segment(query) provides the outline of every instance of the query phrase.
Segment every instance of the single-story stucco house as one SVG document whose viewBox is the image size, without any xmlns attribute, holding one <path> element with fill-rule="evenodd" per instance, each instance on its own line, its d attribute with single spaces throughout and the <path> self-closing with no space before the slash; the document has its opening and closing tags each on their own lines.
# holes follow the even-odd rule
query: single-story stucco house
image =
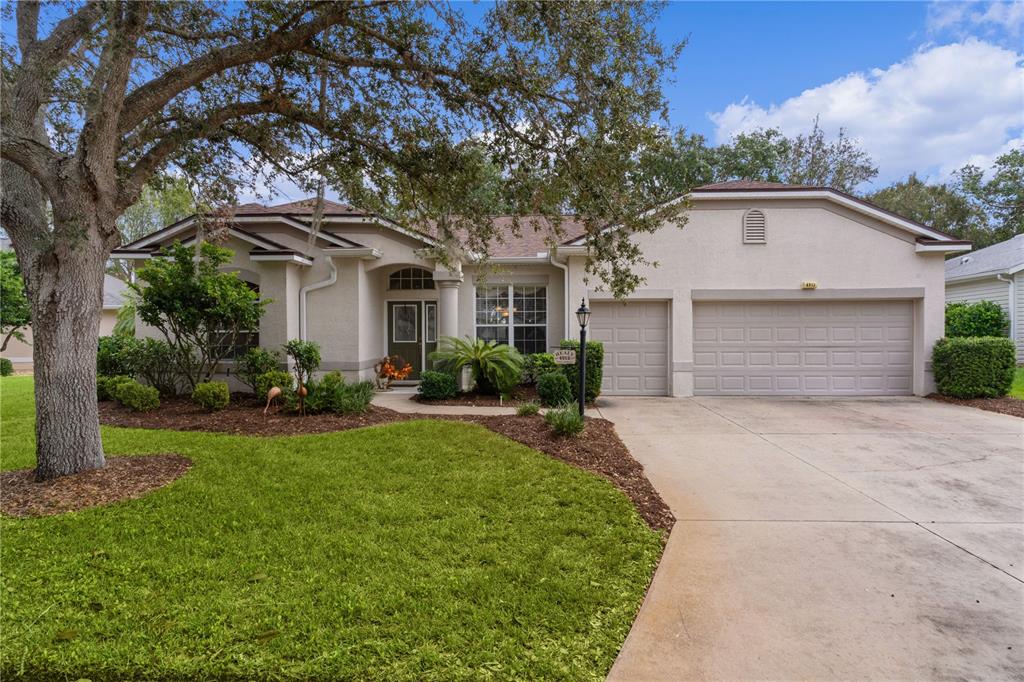
<svg viewBox="0 0 1024 682">
<path fill-rule="evenodd" d="M 969 254 L 947 260 L 945 265 L 946 289 L 946 301 L 973 303 L 985 300 L 998 304 L 1008 315 L 1010 322 L 1009 335 L 1016 342 L 1018 363 L 1024 363 L 1024 233 L 1007 240 Z"/>
<path fill-rule="evenodd" d="M 667 223 L 658 232 L 634 237 L 648 258 L 660 266 L 644 268 L 645 284 L 623 301 L 588 285 L 585 270 L 587 248 L 580 224 L 566 220 L 560 246 L 551 249 L 545 234 L 524 230 L 523 237 L 494 245 L 490 267 L 483 272 L 471 260 L 447 268 L 432 258 L 433 237 L 344 204 L 328 202 L 319 233 L 309 244 L 313 199 L 274 206 L 243 204 L 234 211 L 227 246 L 236 252 L 231 268 L 271 300 L 254 343 L 274 348 L 295 337 L 320 343 L 324 370 L 339 370 L 351 377 L 370 378 L 381 356 L 399 353 L 421 371 L 441 336 L 466 336 L 507 341 L 526 354 L 555 348 L 562 338 L 579 338 L 574 311 L 585 298 L 593 312 L 589 335 L 605 343 L 604 393 L 612 395 L 883 395 L 926 394 L 934 389 L 930 368 L 931 347 L 944 334 L 944 255 L 969 249 L 968 243 L 833 189 L 745 181 L 720 183 L 695 189 L 685 227 Z M 193 216 L 117 250 L 114 257 L 146 260 L 166 244 L 194 239 L 197 222 Z"/>
<path fill-rule="evenodd" d="M 100 322 L 100 335 L 110 335 L 116 323 L 117 312 L 124 302 L 124 296 L 128 286 L 124 281 L 110 275 L 105 275 L 104 280 L 102 312 Z M 21 330 L 25 338 L 25 343 L 12 337 L 2 356 L 11 360 L 15 370 L 20 371 L 27 371 L 32 369 L 32 338 L 31 327 Z"/>
</svg>

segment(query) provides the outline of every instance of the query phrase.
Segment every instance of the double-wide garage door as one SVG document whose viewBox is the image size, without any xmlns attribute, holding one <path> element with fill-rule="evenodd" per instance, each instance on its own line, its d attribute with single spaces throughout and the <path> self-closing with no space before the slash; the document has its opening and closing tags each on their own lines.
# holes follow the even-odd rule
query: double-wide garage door
<svg viewBox="0 0 1024 682">
<path fill-rule="evenodd" d="M 669 319 L 667 302 L 660 301 L 633 301 L 629 302 L 591 302 L 590 337 L 604 344 L 604 357 L 602 393 L 609 395 L 666 395 L 668 391 L 668 339 Z"/>
<path fill-rule="evenodd" d="M 912 393 L 913 333 L 913 310 L 911 301 L 837 301 L 833 302 L 739 302 L 694 304 L 694 391 L 696 395 L 903 395 Z"/>
</svg>

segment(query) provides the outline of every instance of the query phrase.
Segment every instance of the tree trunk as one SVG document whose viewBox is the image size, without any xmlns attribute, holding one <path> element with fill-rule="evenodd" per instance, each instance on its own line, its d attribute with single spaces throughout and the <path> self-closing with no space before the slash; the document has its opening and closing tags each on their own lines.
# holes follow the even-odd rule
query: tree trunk
<svg viewBox="0 0 1024 682">
<path fill-rule="evenodd" d="M 103 467 L 105 463 L 99 429 L 96 384 L 96 353 L 102 306 L 103 277 L 106 252 L 100 244 L 84 235 L 78 240 L 58 240 L 32 264 L 33 365 L 36 406 L 37 467 L 35 473 L 38 481 Z"/>
</svg>

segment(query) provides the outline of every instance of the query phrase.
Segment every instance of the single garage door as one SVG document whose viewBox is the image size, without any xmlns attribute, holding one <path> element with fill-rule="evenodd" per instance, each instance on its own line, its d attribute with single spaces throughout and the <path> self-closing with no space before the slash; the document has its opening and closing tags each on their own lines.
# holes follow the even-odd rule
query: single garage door
<svg viewBox="0 0 1024 682">
<path fill-rule="evenodd" d="M 698 303 L 694 305 L 694 387 L 696 395 L 904 395 L 912 393 L 913 311 L 911 301 L 838 301 L 834 302 L 760 302 Z"/>
<path fill-rule="evenodd" d="M 668 308 L 666 302 L 636 301 L 632 302 L 591 302 L 590 338 L 604 343 L 604 360 L 602 393 L 610 395 L 666 395 L 668 391 Z"/>
</svg>

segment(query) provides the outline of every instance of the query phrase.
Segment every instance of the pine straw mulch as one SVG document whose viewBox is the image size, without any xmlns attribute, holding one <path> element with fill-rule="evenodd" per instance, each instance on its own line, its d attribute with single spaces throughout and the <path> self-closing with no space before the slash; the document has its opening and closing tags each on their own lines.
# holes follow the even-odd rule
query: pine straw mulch
<svg viewBox="0 0 1024 682">
<path fill-rule="evenodd" d="M 374 405 L 365 414 L 344 416 L 329 414 L 301 416 L 277 411 L 274 407 L 266 416 L 253 398 L 234 403 L 222 411 L 210 413 L 200 409 L 186 399 L 165 400 L 157 411 L 138 414 L 111 402 L 100 403 L 100 422 L 111 426 L 225 433 L 253 436 L 284 436 L 331 432 L 414 419 L 442 419 L 477 423 L 509 438 L 571 465 L 597 474 L 607 479 L 628 497 L 649 526 L 657 530 L 670 531 L 676 519 L 645 475 L 642 465 L 633 458 L 616 433 L 612 423 L 604 419 L 588 418 L 586 430 L 577 438 L 557 437 L 540 415 L 528 416 L 433 415 L 401 413 Z"/>
<path fill-rule="evenodd" d="M 174 454 L 107 458 L 104 468 L 39 482 L 35 480 L 33 470 L 0 471 L 0 512 L 9 516 L 20 517 L 49 516 L 139 497 L 171 483 L 186 473 L 192 464 L 190 459 Z"/>
<path fill-rule="evenodd" d="M 961 405 L 998 413 L 1024 418 L 1024 400 L 1008 396 L 997 398 L 987 398 L 961 399 L 934 393 L 926 397 L 939 402 Z"/>
</svg>

